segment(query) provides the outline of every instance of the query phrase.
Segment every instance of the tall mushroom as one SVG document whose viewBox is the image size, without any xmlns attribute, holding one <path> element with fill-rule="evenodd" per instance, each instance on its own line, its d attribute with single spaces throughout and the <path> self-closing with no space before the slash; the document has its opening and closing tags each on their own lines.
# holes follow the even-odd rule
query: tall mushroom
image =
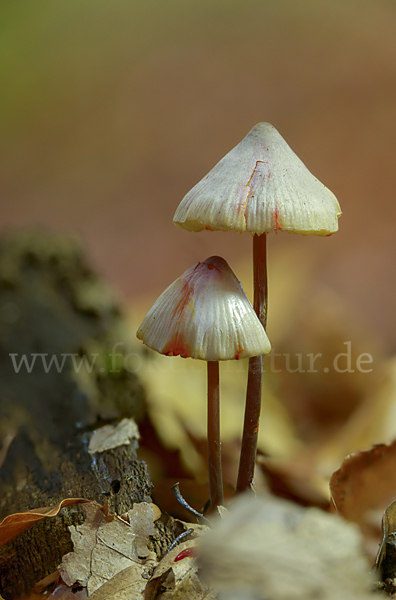
<svg viewBox="0 0 396 600">
<path fill-rule="evenodd" d="M 208 385 L 208 463 L 211 507 L 215 507 L 223 503 L 223 493 L 220 442 L 219 379 L 219 361 L 243 358 L 264 354 L 270 352 L 270 345 L 265 331 L 258 319 L 238 280 L 224 259 L 214 256 L 196 264 L 169 286 L 158 298 L 148 312 L 137 332 L 137 337 L 149 347 L 164 355 L 196 358 L 207 361 Z"/>
<path fill-rule="evenodd" d="M 328 236 L 338 230 L 338 218 L 341 214 L 339 203 L 333 193 L 314 177 L 273 126 L 267 123 L 258 123 L 238 145 L 234 148 L 198 183 L 184 197 L 174 215 L 174 223 L 181 228 L 191 231 L 215 230 L 249 232 L 253 237 L 254 309 L 265 329 L 266 327 L 267 309 L 266 233 L 273 231 L 284 231 L 306 235 Z M 250 358 L 246 402 L 244 429 L 237 489 L 241 492 L 252 484 L 257 446 L 263 372 L 263 357 L 259 356 Z"/>
</svg>

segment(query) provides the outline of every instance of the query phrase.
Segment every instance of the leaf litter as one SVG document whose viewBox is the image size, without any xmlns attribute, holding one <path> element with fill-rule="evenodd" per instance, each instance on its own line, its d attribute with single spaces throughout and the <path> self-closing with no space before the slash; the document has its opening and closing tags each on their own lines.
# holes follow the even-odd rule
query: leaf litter
<svg viewBox="0 0 396 600">
<path fill-rule="evenodd" d="M 160 516 L 158 509 L 154 505 L 143 502 L 135 505 L 126 515 L 126 520 L 115 517 L 105 517 L 99 507 L 89 506 L 87 512 L 87 518 L 82 525 L 69 527 L 75 551 L 64 556 L 62 563 L 58 569 L 63 581 L 70 586 L 77 583 L 86 588 L 89 596 L 119 573 L 130 567 L 135 574 L 143 589 L 148 580 L 144 578 L 156 562 L 156 554 L 147 547 L 149 537 L 156 534 L 154 520 Z"/>
<path fill-rule="evenodd" d="M 156 598 L 158 593 L 165 594 L 163 598 L 172 597 L 196 599 L 201 598 L 206 591 L 200 583 L 197 574 L 196 561 L 192 555 L 181 556 L 179 561 L 174 560 L 184 549 L 194 547 L 195 541 L 187 541 L 179 544 L 159 560 L 155 552 L 149 548 L 150 537 L 156 534 L 154 523 L 162 514 L 156 505 L 142 502 L 137 504 L 121 518 L 115 515 L 105 516 L 101 508 L 92 504 L 86 507 L 86 520 L 81 526 L 69 526 L 75 551 L 65 555 L 58 569 L 62 582 L 51 596 L 66 600 L 73 586 L 82 586 L 87 596 L 93 600 L 118 599 L 143 599 L 143 597 Z M 206 530 L 206 526 L 188 524 L 192 536 L 196 537 Z M 180 523 L 186 530 L 187 524 Z"/>
</svg>

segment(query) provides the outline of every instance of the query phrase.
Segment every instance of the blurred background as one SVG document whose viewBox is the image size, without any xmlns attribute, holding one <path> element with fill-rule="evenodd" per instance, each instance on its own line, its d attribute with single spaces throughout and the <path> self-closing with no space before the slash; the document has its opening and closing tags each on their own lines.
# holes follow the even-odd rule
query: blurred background
<svg viewBox="0 0 396 600">
<path fill-rule="evenodd" d="M 177 229 L 172 222 L 173 213 L 185 193 L 260 120 L 272 123 L 313 173 L 336 194 L 343 210 L 339 233 L 327 239 L 272 233 L 269 240 L 270 277 L 277 269 L 277 257 L 297 256 L 310 275 L 299 302 L 305 303 L 320 286 L 326 298 L 341 298 L 346 311 L 390 353 L 396 351 L 395 291 L 394 265 L 396 256 L 395 226 L 396 44 L 396 5 L 388 0 L 275 0 L 215 1 L 101 0 L 44 0 L 40 2 L 3 0 L 0 10 L 1 133 L 0 142 L 1 230 L 29 226 L 76 232 L 81 237 L 96 268 L 130 300 L 153 297 L 196 261 L 218 253 L 228 260 L 242 280 L 237 263 L 251 252 L 251 236 L 208 232 L 194 235 Z"/>
<path fill-rule="evenodd" d="M 396 438 L 396 277 L 396 177 L 396 3 L 388 0 L 201 0 L 197 3 L 186 0 L 56 0 L 2 0 L 0 7 L 0 130 L 0 233 L 32 227 L 52 232 L 68 231 L 79 236 L 95 269 L 119 292 L 131 317 L 123 333 L 133 338 L 140 319 L 160 292 L 194 263 L 217 253 L 229 262 L 251 298 L 251 235 L 219 232 L 188 233 L 173 226 L 173 213 L 184 195 L 261 120 L 272 123 L 315 176 L 336 194 L 343 210 L 339 232 L 329 238 L 270 233 L 268 243 L 269 277 L 268 333 L 276 355 L 267 359 L 263 415 L 259 443 L 261 468 L 272 488 L 289 497 L 328 506 L 328 479 L 346 455 Z M 162 506 L 175 510 L 169 484 L 184 477 L 205 481 L 205 366 L 199 361 L 154 357 L 136 342 L 135 358 L 147 360 L 138 372 L 146 386 L 150 421 L 140 425 L 144 456 Z M 246 379 L 246 364 L 222 364 L 224 406 L 222 428 L 223 459 L 228 490 L 232 490 L 236 476 Z M 194 506 L 202 506 L 208 494 L 205 486 L 192 498 L 184 481 L 182 489 Z M 395 496 L 392 475 L 382 477 L 393 485 L 382 496 L 381 511 Z M 307 357 L 322 352 L 317 371 L 308 368 Z M 355 368 L 361 355 L 372 357 L 360 370 Z M 341 372 L 329 368 L 340 353 Z M 379 504 L 376 499 L 367 503 L 367 514 Z M 377 536 L 381 510 L 375 517 Z M 303 369 L 299 368 L 298 355 L 303 356 Z"/>
</svg>

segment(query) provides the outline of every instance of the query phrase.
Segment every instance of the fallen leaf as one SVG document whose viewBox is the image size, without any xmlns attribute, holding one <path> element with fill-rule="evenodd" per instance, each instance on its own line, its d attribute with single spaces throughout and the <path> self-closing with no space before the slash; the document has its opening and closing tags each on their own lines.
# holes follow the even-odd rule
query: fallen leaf
<svg viewBox="0 0 396 600">
<path fill-rule="evenodd" d="M 154 521 L 158 519 L 158 513 L 159 509 L 154 505 L 143 502 L 134 505 L 132 509 L 128 513 L 131 530 L 133 531 L 134 538 L 131 551 L 132 558 L 137 561 L 141 561 L 147 559 L 150 554 L 150 552 L 147 546 L 148 538 L 156 535 L 156 530 L 154 526 Z"/>
<path fill-rule="evenodd" d="M 91 574 L 92 551 L 96 544 L 97 538 L 97 532 L 100 526 L 107 522 L 103 512 L 96 506 L 91 505 L 86 508 L 86 518 L 83 524 L 79 526 L 70 526 L 69 528 L 74 549 L 74 551 L 65 555 L 61 564 L 58 568 L 60 575 L 65 583 L 70 586 L 77 582 L 87 588 L 89 578 Z"/>
<path fill-rule="evenodd" d="M 88 503 L 91 501 L 80 498 L 68 498 L 65 499 L 57 505 L 52 507 L 46 507 L 34 509 L 21 513 L 15 513 L 4 518 L 0 525 L 0 547 L 2 547 L 26 529 L 42 519 L 56 516 L 63 507 L 80 503 Z"/>
<path fill-rule="evenodd" d="M 275 459 L 260 455 L 257 458 L 257 463 L 265 474 L 268 486 L 273 494 L 296 502 L 305 506 L 316 506 L 325 509 L 329 506 L 328 480 L 323 481 L 315 469 L 315 463 L 311 460 L 315 456 L 313 452 L 306 450 L 297 454 L 292 458 L 284 460 L 280 459 Z"/>
<path fill-rule="evenodd" d="M 149 560 L 145 565 L 140 565 L 134 564 L 118 573 L 110 580 L 105 583 L 91 595 L 89 596 L 90 600 L 142 600 L 144 590 L 147 584 L 147 578 L 152 568 L 153 561 Z"/>
<path fill-rule="evenodd" d="M 201 600 L 204 598 L 208 600 L 214 600 L 215 597 L 209 587 L 203 585 L 198 577 L 198 565 L 195 557 L 196 551 L 196 540 L 195 540 L 180 543 L 164 557 L 155 569 L 145 591 L 144 600 L 153 600 L 158 597 L 162 600 L 178 600 L 176 599 Z"/>
<path fill-rule="evenodd" d="M 391 443 L 396 437 L 395 403 L 396 395 L 396 358 L 392 358 L 376 369 L 376 375 L 370 386 L 366 385 L 367 390 L 362 399 L 361 403 L 344 424 L 338 428 L 334 435 L 325 442 L 316 454 L 318 467 L 325 477 L 330 477 L 346 456 L 355 452 L 368 449 L 379 443 Z"/>
<path fill-rule="evenodd" d="M 88 507 L 86 520 L 82 525 L 70 528 L 74 551 L 64 556 L 62 563 L 58 569 L 63 581 L 70 586 L 77 582 L 87 588 L 89 596 L 122 571 L 130 567 L 135 569 L 137 580 L 140 581 L 148 563 L 152 564 L 156 563 L 156 554 L 147 548 L 149 536 L 157 534 L 153 523 L 158 516 L 158 508 L 154 505 L 146 503 L 134 504 L 133 509 L 126 514 L 128 521 L 120 518 L 116 518 L 110 521 L 106 519 L 102 511 L 92 506 Z"/>
<path fill-rule="evenodd" d="M 106 425 L 93 432 L 89 444 L 89 453 L 98 453 L 125 445 L 129 445 L 132 439 L 139 440 L 139 430 L 134 420 L 125 418 L 120 421 L 117 425 Z"/>
<path fill-rule="evenodd" d="M 375 445 L 369 450 L 353 453 L 345 458 L 340 468 L 334 472 L 330 480 L 330 488 L 333 504 L 338 513 L 345 518 L 358 524 L 365 535 L 379 537 L 379 526 L 382 515 L 385 509 L 396 497 L 396 484 L 394 476 L 396 457 L 396 441 L 389 445 L 383 444 Z"/>
</svg>

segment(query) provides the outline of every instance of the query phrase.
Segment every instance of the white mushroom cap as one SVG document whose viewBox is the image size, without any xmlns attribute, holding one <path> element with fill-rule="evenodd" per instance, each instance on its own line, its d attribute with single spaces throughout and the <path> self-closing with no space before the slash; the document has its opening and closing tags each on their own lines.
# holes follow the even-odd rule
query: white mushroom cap
<svg viewBox="0 0 396 600">
<path fill-rule="evenodd" d="M 177 226 L 190 231 L 215 230 L 230 230 L 260 234 L 279 230 L 306 235 L 313 234 L 323 236 L 332 234 L 338 230 L 338 217 L 342 214 L 339 204 L 333 193 L 314 177 L 273 126 L 267 123 L 258 123 L 238 145 L 234 148 L 198 183 L 184 197 L 175 213 L 174 222 Z"/>
<path fill-rule="evenodd" d="M 240 283 L 224 259 L 214 256 L 193 266 L 167 288 L 158 298 L 148 312 L 137 332 L 137 336 L 144 344 L 162 354 L 196 358 L 208 361 L 231 360 L 270 353 L 271 346 L 265 331 L 246 296 Z"/>
</svg>

